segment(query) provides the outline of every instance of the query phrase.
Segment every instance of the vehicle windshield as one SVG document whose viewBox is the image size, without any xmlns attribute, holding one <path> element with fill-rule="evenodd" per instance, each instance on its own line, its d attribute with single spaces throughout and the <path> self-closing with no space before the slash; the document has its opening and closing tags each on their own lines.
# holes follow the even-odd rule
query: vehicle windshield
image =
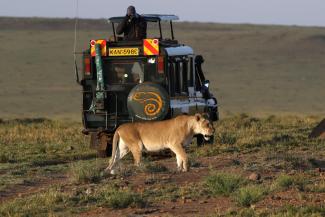
<svg viewBox="0 0 325 217">
<path fill-rule="evenodd" d="M 157 57 L 151 57 L 149 58 L 123 59 L 107 59 L 103 61 L 103 67 L 105 80 L 107 84 L 127 84 L 127 83 L 131 84 L 142 83 L 146 81 L 154 82 L 156 83 L 160 83 L 164 81 L 164 73 L 158 73 L 157 66 Z"/>
</svg>

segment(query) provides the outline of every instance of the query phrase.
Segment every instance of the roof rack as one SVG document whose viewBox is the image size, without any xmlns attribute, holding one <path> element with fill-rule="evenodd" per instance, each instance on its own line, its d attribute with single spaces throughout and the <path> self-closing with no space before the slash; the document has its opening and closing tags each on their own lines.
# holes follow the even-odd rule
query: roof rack
<svg viewBox="0 0 325 217">
<path fill-rule="evenodd" d="M 155 14 L 141 14 L 145 21 L 150 22 L 170 21 L 179 20 L 179 17 L 175 15 L 171 15 Z M 118 23 L 122 22 L 125 16 L 121 16 L 117 17 L 110 17 L 108 20 L 109 22 L 114 23 Z"/>
<path fill-rule="evenodd" d="M 179 17 L 175 15 L 154 14 L 153 14 L 142 14 L 141 17 L 143 17 L 146 22 L 158 22 L 159 26 L 160 35 L 160 39 L 164 38 L 162 36 L 161 22 L 168 22 L 170 23 L 171 31 L 171 36 L 173 41 L 174 39 L 174 34 L 172 21 L 179 20 Z M 109 23 L 112 23 L 113 32 L 115 40 L 116 41 L 115 25 L 113 24 L 122 22 L 125 17 L 126 16 L 120 16 L 118 17 L 110 17 L 108 20 Z"/>
</svg>

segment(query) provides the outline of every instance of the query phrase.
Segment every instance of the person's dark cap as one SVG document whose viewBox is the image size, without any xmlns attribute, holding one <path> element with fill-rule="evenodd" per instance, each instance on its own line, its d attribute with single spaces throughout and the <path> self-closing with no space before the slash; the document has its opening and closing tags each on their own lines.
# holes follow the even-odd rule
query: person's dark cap
<svg viewBox="0 0 325 217">
<path fill-rule="evenodd" d="M 132 14 L 134 16 L 136 14 L 136 10 L 134 6 L 132 6 L 132 5 L 128 7 L 127 10 L 127 15 L 131 16 Z"/>
</svg>

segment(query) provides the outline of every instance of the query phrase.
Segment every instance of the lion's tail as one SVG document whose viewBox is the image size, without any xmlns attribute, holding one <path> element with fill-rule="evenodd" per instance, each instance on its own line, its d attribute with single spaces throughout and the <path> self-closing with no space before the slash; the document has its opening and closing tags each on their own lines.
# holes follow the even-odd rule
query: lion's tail
<svg viewBox="0 0 325 217">
<path fill-rule="evenodd" d="M 107 167 L 111 170 L 113 167 L 116 161 L 117 155 L 118 144 L 120 136 L 119 135 L 117 130 L 114 134 L 113 138 L 112 149 L 112 155 L 109 166 Z"/>
</svg>

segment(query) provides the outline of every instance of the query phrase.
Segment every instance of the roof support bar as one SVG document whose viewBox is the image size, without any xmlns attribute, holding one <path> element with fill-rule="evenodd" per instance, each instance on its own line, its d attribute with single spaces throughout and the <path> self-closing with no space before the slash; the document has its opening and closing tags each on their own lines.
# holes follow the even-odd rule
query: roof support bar
<svg viewBox="0 0 325 217">
<path fill-rule="evenodd" d="M 170 20 L 171 34 L 172 40 L 174 40 L 174 34 L 172 21 Z"/>
<path fill-rule="evenodd" d="M 161 24 L 160 20 L 158 21 L 160 34 L 160 39 L 164 38 L 163 37 L 162 33 Z"/>
<path fill-rule="evenodd" d="M 114 41 L 117 41 L 116 37 L 115 28 L 114 22 L 112 22 L 112 28 L 114 36 Z"/>
</svg>

